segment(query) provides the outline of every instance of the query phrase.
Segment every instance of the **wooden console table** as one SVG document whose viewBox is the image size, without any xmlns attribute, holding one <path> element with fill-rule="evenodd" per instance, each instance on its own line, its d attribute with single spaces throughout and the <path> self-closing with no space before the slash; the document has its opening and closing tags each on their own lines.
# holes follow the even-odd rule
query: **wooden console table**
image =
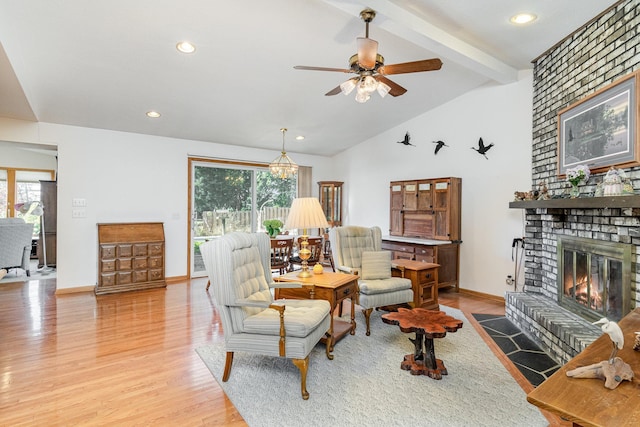
<svg viewBox="0 0 640 427">
<path fill-rule="evenodd" d="M 333 351 L 333 345 L 348 333 L 354 336 L 356 327 L 355 316 L 355 301 L 358 290 L 358 275 L 341 273 L 325 272 L 322 274 L 314 274 L 308 278 L 298 278 L 299 271 L 295 271 L 284 275 L 274 277 L 274 282 L 297 282 L 307 284 L 314 284 L 312 288 L 307 287 L 295 288 L 275 288 L 275 298 L 312 299 L 323 299 L 328 301 L 331 305 L 331 314 L 330 332 L 332 335 L 332 346 L 331 351 Z M 334 320 L 333 314 L 336 308 L 348 297 L 351 301 L 351 313 L 350 323 L 338 319 Z M 325 337 L 320 340 L 326 343 Z"/>
<path fill-rule="evenodd" d="M 399 308 L 397 312 L 386 313 L 381 316 L 384 323 L 398 325 L 401 331 L 406 333 L 415 332 L 416 338 L 412 340 L 415 346 L 414 354 L 404 355 L 404 360 L 401 364 L 401 369 L 408 370 L 414 375 L 427 375 L 432 378 L 438 380 L 448 373 L 441 359 L 436 359 L 433 339 L 445 337 L 447 332 L 455 332 L 462 327 L 463 322 L 450 316 L 443 312 L 417 308 L 411 309 Z"/>
<path fill-rule="evenodd" d="M 440 241 L 417 238 L 413 238 L 397 236 L 382 236 L 382 249 L 387 250 L 392 252 L 392 262 L 394 263 L 401 259 L 411 260 L 420 262 L 435 263 L 440 265 L 438 272 L 438 288 L 450 287 L 454 287 L 457 293 L 459 289 L 459 268 L 460 242 L 446 241 Z"/>
<path fill-rule="evenodd" d="M 566 376 L 566 372 L 579 367 L 601 362 L 608 359 L 611 353 L 611 341 L 608 335 L 604 334 L 561 368 L 528 395 L 527 400 L 538 407 L 552 412 L 580 426 L 628 426 L 637 425 L 640 421 L 640 388 L 638 378 L 640 374 L 640 352 L 632 350 L 636 331 L 640 331 L 640 308 L 636 308 L 618 323 L 624 334 L 625 346 L 616 354 L 631 366 L 636 378 L 632 381 L 623 381 L 615 390 L 605 389 L 603 380 L 597 379 L 571 378 Z"/>
</svg>

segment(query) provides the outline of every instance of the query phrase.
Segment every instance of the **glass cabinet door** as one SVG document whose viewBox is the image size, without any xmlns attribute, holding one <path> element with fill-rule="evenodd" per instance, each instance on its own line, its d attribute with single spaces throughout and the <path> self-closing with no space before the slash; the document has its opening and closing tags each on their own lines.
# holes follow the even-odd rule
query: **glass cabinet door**
<svg viewBox="0 0 640 427">
<path fill-rule="evenodd" d="M 330 227 L 339 226 L 341 225 L 342 213 L 342 188 L 343 182 L 331 181 L 323 181 L 318 182 L 319 188 L 319 196 L 321 205 Z"/>
</svg>

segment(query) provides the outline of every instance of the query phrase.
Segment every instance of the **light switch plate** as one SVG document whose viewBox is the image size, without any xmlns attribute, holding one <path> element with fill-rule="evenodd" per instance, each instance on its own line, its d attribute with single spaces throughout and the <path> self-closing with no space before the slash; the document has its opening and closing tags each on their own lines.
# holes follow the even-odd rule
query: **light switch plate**
<svg viewBox="0 0 640 427">
<path fill-rule="evenodd" d="M 73 209 L 72 212 L 72 218 L 86 218 L 86 210 L 84 209 Z"/>
</svg>

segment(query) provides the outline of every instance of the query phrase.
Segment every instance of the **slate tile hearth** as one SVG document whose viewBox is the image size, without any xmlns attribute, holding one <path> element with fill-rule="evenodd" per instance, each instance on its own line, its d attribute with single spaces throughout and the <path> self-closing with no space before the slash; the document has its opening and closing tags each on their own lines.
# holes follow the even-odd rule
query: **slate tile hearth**
<svg viewBox="0 0 640 427">
<path fill-rule="evenodd" d="M 504 316 L 484 314 L 473 314 L 474 317 L 505 354 L 527 379 L 532 385 L 537 386 L 561 367 L 543 351 L 542 351 L 538 345 L 522 333 L 520 329 Z"/>
</svg>

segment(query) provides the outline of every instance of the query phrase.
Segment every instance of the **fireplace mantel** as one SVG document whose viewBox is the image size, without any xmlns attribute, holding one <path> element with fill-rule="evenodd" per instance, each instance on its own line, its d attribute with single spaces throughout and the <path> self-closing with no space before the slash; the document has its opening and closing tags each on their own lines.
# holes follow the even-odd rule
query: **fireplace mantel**
<svg viewBox="0 0 640 427">
<path fill-rule="evenodd" d="M 509 208 L 531 209 L 542 208 L 577 209 L 590 209 L 623 208 L 640 208 L 640 195 L 630 195 L 628 196 L 590 197 L 570 199 L 571 198 L 563 198 L 544 200 L 513 201 L 509 203 Z"/>
</svg>

